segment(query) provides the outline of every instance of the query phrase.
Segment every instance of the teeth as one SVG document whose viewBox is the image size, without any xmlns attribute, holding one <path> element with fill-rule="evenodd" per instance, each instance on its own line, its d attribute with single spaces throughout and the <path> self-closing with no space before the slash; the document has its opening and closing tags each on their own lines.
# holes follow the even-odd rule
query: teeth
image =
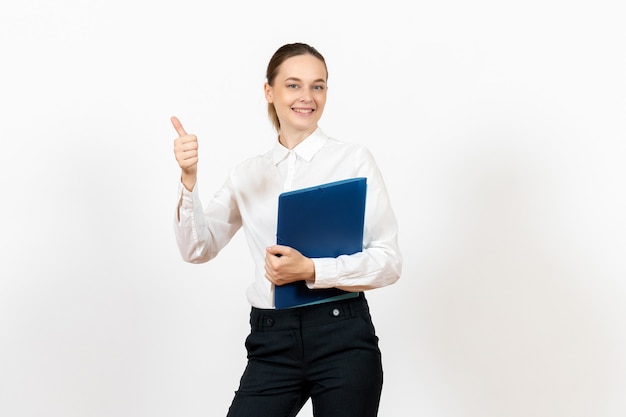
<svg viewBox="0 0 626 417">
<path fill-rule="evenodd" d="M 292 109 L 296 112 L 301 113 L 310 113 L 313 111 L 310 109 Z"/>
</svg>

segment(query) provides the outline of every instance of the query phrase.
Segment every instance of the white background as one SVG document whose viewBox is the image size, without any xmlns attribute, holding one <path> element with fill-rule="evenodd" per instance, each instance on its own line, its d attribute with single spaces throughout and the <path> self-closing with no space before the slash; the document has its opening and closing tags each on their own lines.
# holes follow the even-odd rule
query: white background
<svg viewBox="0 0 626 417">
<path fill-rule="evenodd" d="M 380 416 L 479 417 L 620 417 L 626 415 L 626 217 L 626 31 L 619 1 L 439 1 L 329 2 L 29 0 L 2 3 L 0 10 L 0 192 L 0 415 L 8 417 L 140 417 L 225 415 L 245 362 L 244 341 L 249 310 L 244 294 L 253 270 L 242 234 L 208 265 L 184 264 L 175 245 L 172 226 L 179 172 L 171 149 L 175 134 L 168 117 L 177 114 L 188 131 L 198 134 L 201 148 L 200 193 L 208 200 L 233 164 L 268 149 L 274 140 L 262 92 L 265 68 L 272 53 L 283 43 L 307 41 L 325 55 L 329 68 L 329 101 L 320 126 L 333 137 L 367 144 L 378 160 L 398 216 L 405 259 L 403 276 L 397 284 L 368 294 L 384 357 L 385 381 Z M 308 404 L 301 416 L 312 415 Z"/>
</svg>

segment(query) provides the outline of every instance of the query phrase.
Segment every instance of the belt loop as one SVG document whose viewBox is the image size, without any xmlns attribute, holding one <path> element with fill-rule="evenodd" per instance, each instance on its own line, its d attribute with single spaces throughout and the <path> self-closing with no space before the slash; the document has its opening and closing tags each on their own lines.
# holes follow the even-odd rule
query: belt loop
<svg viewBox="0 0 626 417">
<path fill-rule="evenodd" d="M 353 299 L 353 303 L 351 303 L 350 308 L 351 308 L 352 316 L 355 317 L 362 311 L 366 309 L 367 309 L 367 302 L 365 298 L 365 294 L 362 292 L 360 292 L 358 297 Z"/>
<path fill-rule="evenodd" d="M 359 297 L 348 299 L 345 307 L 348 311 L 350 317 L 353 318 L 357 316 L 355 307 L 360 300 L 362 293 L 361 294 L 360 292 Z"/>
<path fill-rule="evenodd" d="M 257 327 L 256 326 L 258 319 L 258 315 L 255 308 L 253 306 L 251 309 L 249 322 L 251 330 L 253 330 Z"/>
<path fill-rule="evenodd" d="M 250 318 L 250 325 L 252 330 L 258 331 L 262 331 L 265 327 L 265 323 L 266 314 L 260 309 L 253 307 L 252 306 L 252 310 Z"/>
</svg>

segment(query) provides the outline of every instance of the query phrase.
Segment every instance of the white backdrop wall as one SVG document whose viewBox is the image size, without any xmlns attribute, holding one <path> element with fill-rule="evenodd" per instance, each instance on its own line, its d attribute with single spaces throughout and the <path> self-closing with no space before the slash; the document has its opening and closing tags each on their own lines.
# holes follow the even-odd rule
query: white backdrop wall
<svg viewBox="0 0 626 417">
<path fill-rule="evenodd" d="M 1 236 L 0 242 L 0 415 L 10 417 L 224 416 L 245 363 L 244 341 L 249 310 L 244 293 L 253 269 L 242 234 L 213 261 L 202 265 L 184 264 L 175 245 L 172 224 L 179 173 L 171 148 L 175 134 L 168 117 L 177 115 L 189 131 L 199 135 L 201 158 L 199 187 L 203 199 L 209 199 L 234 163 L 270 148 L 274 135 L 266 116 L 262 87 L 265 67 L 271 54 L 284 42 L 305 41 L 324 53 L 330 70 L 328 105 L 320 126 L 333 137 L 366 144 L 378 158 L 398 216 L 405 259 L 403 277 L 396 285 L 368 293 L 384 356 L 385 382 L 380 415 L 446 417 L 620 417 L 626 414 L 626 242 L 626 163 L 626 29 L 618 1 L 531 1 L 333 2 L 56 1 L 28 0 L 0 5 Z M 300 415 L 312 415 L 309 404 Z"/>
</svg>

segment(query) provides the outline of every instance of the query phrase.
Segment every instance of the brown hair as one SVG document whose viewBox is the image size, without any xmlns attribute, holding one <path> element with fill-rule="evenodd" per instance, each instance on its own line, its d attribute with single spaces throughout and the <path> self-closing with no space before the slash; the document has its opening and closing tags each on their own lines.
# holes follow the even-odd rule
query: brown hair
<svg viewBox="0 0 626 417">
<path fill-rule="evenodd" d="M 328 78 L 328 71 L 325 60 L 321 53 L 317 51 L 314 47 L 304 43 L 292 43 L 281 46 L 274 54 L 270 60 L 267 68 L 266 75 L 267 83 L 272 86 L 279 71 L 280 65 L 289 58 L 296 56 L 308 54 L 314 56 L 324 63 Z M 278 133 L 280 129 L 280 123 L 273 103 L 268 103 L 268 114 L 269 118 Z"/>
</svg>

